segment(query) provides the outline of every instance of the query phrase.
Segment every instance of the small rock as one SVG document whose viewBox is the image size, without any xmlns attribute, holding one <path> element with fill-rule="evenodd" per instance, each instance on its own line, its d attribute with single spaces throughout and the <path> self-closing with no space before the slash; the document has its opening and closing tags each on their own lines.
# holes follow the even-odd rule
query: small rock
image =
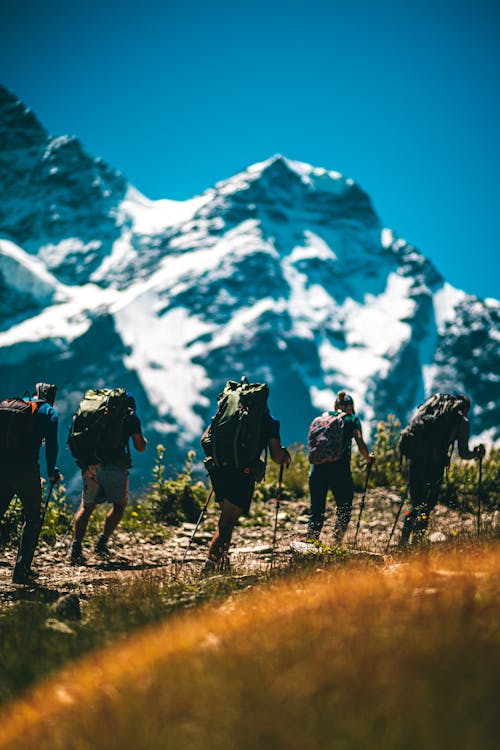
<svg viewBox="0 0 500 750">
<path fill-rule="evenodd" d="M 429 536 L 429 541 L 432 543 L 436 543 L 445 542 L 446 540 L 446 536 L 441 532 L 437 531 L 432 533 Z"/>
<path fill-rule="evenodd" d="M 46 621 L 45 626 L 50 629 L 66 635 L 74 635 L 74 631 L 65 623 L 56 619 L 51 618 Z"/>
<path fill-rule="evenodd" d="M 60 597 L 54 607 L 55 613 L 60 617 L 64 619 L 75 620 L 81 619 L 81 612 L 80 601 L 78 595 L 73 593 Z"/>
</svg>

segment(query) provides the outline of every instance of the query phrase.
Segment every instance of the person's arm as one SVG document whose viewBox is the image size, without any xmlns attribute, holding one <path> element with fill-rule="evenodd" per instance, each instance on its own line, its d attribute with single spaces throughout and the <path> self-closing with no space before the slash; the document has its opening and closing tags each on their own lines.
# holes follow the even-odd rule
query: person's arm
<svg viewBox="0 0 500 750">
<path fill-rule="evenodd" d="M 477 459 L 482 458 L 485 454 L 485 449 L 483 444 L 479 444 L 472 451 L 469 447 L 470 426 L 468 420 L 464 417 L 460 422 L 457 432 L 458 450 L 460 457 L 465 460 Z"/>
<path fill-rule="evenodd" d="M 280 465 L 284 465 L 289 466 L 291 461 L 291 457 L 288 451 L 285 447 L 281 445 L 281 439 L 274 437 L 268 438 L 268 445 L 271 457 L 274 462 Z"/>
<path fill-rule="evenodd" d="M 139 419 L 135 413 L 128 416 L 128 422 L 129 432 L 133 442 L 134 447 L 139 453 L 143 453 L 145 450 L 147 445 L 147 441 L 142 432 L 141 424 Z"/>
<path fill-rule="evenodd" d="M 131 435 L 132 439 L 135 449 L 142 454 L 145 450 L 147 445 L 147 441 L 141 431 L 140 433 L 135 433 Z"/>
<path fill-rule="evenodd" d="M 47 469 L 47 475 L 52 483 L 57 483 L 60 478 L 60 473 L 56 466 L 58 451 L 58 416 L 55 410 L 48 405 L 43 416 L 45 424 L 44 434 L 45 442 L 45 450 Z"/>
<path fill-rule="evenodd" d="M 363 438 L 360 422 L 355 429 L 353 433 L 355 440 L 360 451 L 362 455 L 368 463 L 373 463 L 376 457 L 374 453 L 370 453 L 368 448 Z"/>
<path fill-rule="evenodd" d="M 289 466 L 292 458 L 286 448 L 282 446 L 280 434 L 280 421 L 272 417 L 268 409 L 264 419 L 264 433 L 272 460 L 277 464 Z"/>
</svg>

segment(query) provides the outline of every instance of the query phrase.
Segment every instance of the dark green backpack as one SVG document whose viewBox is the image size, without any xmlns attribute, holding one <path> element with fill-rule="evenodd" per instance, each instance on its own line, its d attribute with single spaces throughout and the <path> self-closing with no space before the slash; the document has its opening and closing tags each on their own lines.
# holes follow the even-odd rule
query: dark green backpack
<svg viewBox="0 0 500 750">
<path fill-rule="evenodd" d="M 399 445 L 401 454 L 411 459 L 420 458 L 425 458 L 446 463 L 449 446 L 454 440 L 455 435 L 461 416 L 461 410 L 463 406 L 463 399 L 449 394 L 435 394 L 420 405 L 407 426 L 401 432 Z"/>
<path fill-rule="evenodd" d="M 127 439 L 125 435 L 125 420 L 129 412 L 125 388 L 115 389 L 92 389 L 87 391 L 73 418 L 68 439 L 68 446 L 79 467 L 84 468 L 90 465 L 110 462 L 126 468 L 130 465 L 130 458 Z"/>
<path fill-rule="evenodd" d="M 262 448 L 262 429 L 264 416 L 268 411 L 267 401 L 269 392 L 267 384 L 228 381 L 218 399 L 218 407 L 207 435 L 202 442 L 206 455 L 211 458 L 213 465 L 220 467 L 251 469 L 254 474 L 262 473 L 258 470 L 259 458 Z"/>
</svg>

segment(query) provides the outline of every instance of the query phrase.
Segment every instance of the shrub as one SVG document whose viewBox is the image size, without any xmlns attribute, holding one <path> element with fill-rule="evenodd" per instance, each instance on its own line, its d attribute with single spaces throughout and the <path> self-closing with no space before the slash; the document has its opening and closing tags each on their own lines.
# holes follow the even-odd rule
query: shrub
<svg viewBox="0 0 500 750">
<path fill-rule="evenodd" d="M 376 455 L 376 461 L 372 467 L 370 477 L 370 485 L 402 489 L 406 481 L 400 472 L 399 441 L 401 423 L 390 413 L 386 421 L 382 420 L 377 424 L 377 428 L 373 443 L 373 450 Z M 353 440 L 352 472 L 356 491 L 362 490 L 366 479 L 366 463 Z"/>
<path fill-rule="evenodd" d="M 445 477 L 440 494 L 440 502 L 457 509 L 471 512 L 477 510 L 479 485 L 479 465 L 477 461 L 464 461 L 454 456 Z M 494 510 L 500 507 L 500 448 L 492 448 L 482 461 L 481 500 L 484 508 L 488 510 Z"/>
<path fill-rule="evenodd" d="M 180 525 L 183 521 L 195 522 L 199 515 L 201 507 L 206 497 L 207 489 L 202 481 L 193 482 L 192 475 L 195 452 L 189 450 L 184 466 L 175 479 L 167 479 L 165 475 L 166 469 L 164 461 L 165 451 L 164 446 L 160 444 L 157 448 L 157 452 L 152 473 L 153 477 L 145 495 L 145 502 L 151 505 L 154 518 L 170 525 Z"/>
</svg>

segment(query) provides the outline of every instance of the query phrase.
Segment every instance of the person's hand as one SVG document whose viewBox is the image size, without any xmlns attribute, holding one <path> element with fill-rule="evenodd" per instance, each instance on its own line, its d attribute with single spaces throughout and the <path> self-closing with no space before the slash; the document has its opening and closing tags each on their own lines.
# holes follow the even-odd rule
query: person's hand
<svg viewBox="0 0 500 750">
<path fill-rule="evenodd" d="M 62 476 L 62 475 L 57 467 L 55 467 L 54 471 L 50 477 L 49 475 L 49 479 L 51 483 L 55 485 L 59 483 L 63 477 Z"/>
<path fill-rule="evenodd" d="M 282 446 L 282 457 L 280 461 L 281 466 L 282 465 L 289 466 L 291 462 L 291 456 L 287 449 L 286 448 Z"/>
<path fill-rule="evenodd" d="M 370 452 L 367 460 L 369 466 L 375 463 L 376 459 L 376 455 L 374 452 L 371 452 L 371 454 Z"/>
<path fill-rule="evenodd" d="M 473 453 L 474 453 L 476 458 L 481 459 L 484 457 L 486 450 L 485 452 L 485 447 L 483 444 L 479 444 L 479 445 L 475 447 Z"/>
</svg>

